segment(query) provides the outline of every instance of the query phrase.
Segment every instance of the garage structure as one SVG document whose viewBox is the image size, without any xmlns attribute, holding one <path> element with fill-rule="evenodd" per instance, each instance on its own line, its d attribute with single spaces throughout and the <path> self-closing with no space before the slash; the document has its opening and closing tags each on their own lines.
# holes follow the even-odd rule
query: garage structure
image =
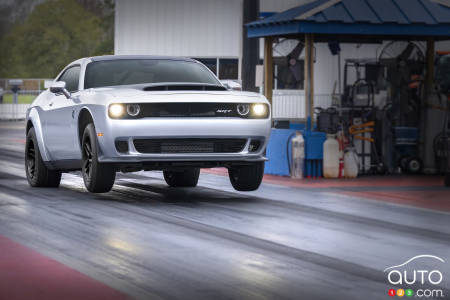
<svg viewBox="0 0 450 300">
<path fill-rule="evenodd" d="M 274 40 L 287 39 L 297 39 L 304 48 L 304 71 L 305 109 L 310 128 L 313 120 L 314 100 L 314 72 L 315 61 L 322 58 L 315 56 L 315 43 L 327 43 L 331 51 L 339 52 L 341 43 L 378 44 L 388 41 L 419 41 L 427 43 L 424 55 L 424 77 L 421 81 L 423 88 L 419 105 L 416 131 L 420 132 L 417 143 L 418 155 L 423 163 L 425 172 L 436 172 L 437 166 L 433 151 L 433 140 L 442 126 L 434 123 L 444 120 L 447 104 L 437 108 L 445 112 L 437 113 L 432 97 L 436 98 L 434 77 L 435 69 L 435 42 L 450 39 L 450 8 L 448 3 L 444 1 L 418 0 L 365 0 L 361 1 L 347 0 L 319 0 L 301 5 L 258 21 L 247 24 L 249 38 L 259 38 L 264 37 L 264 93 L 268 99 L 272 99 L 273 85 L 273 46 Z M 390 92 L 386 98 L 396 106 L 397 96 Z M 388 152 L 396 145 L 387 145 L 388 150 L 382 149 L 379 154 L 391 156 Z M 402 128 L 404 124 L 384 130 L 385 132 Z M 391 161 L 385 162 L 391 169 L 395 164 Z M 403 105 L 399 105 L 399 109 L 404 109 Z M 378 60 L 374 65 L 379 64 Z"/>
<path fill-rule="evenodd" d="M 114 53 L 119 55 L 128 54 L 162 55 L 181 56 L 195 58 L 205 64 L 221 79 L 229 79 L 236 80 L 240 79 L 240 69 L 242 60 L 243 18 L 243 0 L 231 0 L 227 1 L 213 0 L 192 0 L 188 1 L 178 0 L 159 1 L 155 0 L 135 0 L 131 1 L 117 0 L 115 4 L 115 38 Z M 311 0 L 259 0 L 261 16 L 266 16 L 292 7 Z"/>
<path fill-rule="evenodd" d="M 197 0 L 187 1 L 175 0 L 161 1 L 151 0 L 147 1 L 139 0 L 129 1 L 117 0 L 115 14 L 115 54 L 175 55 L 196 58 L 207 66 L 221 79 L 241 80 L 243 35 L 243 8 L 245 0 L 222 1 L 218 0 Z M 321 107 L 329 107 L 332 103 L 332 94 L 343 89 L 338 83 L 338 76 L 343 77 L 343 70 L 338 67 L 348 59 L 375 58 L 383 44 L 363 44 L 355 40 L 351 43 L 341 44 L 341 55 L 331 56 L 326 43 L 315 43 L 314 50 L 316 59 L 314 76 L 315 80 L 314 102 Z M 274 67 L 273 102 L 273 118 L 279 120 L 297 120 L 305 118 L 303 77 L 299 80 L 293 78 L 285 62 L 285 57 L 292 49 L 292 39 L 277 43 L 274 38 L 273 63 Z M 267 18 L 275 14 L 303 4 L 311 3 L 315 0 L 259 0 L 260 18 Z M 259 38 L 259 64 L 263 64 L 264 51 L 263 38 Z M 436 50 L 450 50 L 450 44 L 436 43 Z M 299 58 L 303 67 L 304 55 Z"/>
</svg>

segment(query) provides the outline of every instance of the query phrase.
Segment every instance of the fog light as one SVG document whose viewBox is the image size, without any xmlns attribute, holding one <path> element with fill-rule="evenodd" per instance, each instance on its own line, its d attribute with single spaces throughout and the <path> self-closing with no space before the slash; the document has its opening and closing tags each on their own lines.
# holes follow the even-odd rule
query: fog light
<svg viewBox="0 0 450 300">
<path fill-rule="evenodd" d="M 128 104 L 127 107 L 127 112 L 130 116 L 134 117 L 138 115 L 140 112 L 140 105 L 138 104 Z"/>
<path fill-rule="evenodd" d="M 109 113 L 110 117 L 114 118 L 118 118 L 123 116 L 124 112 L 124 106 L 121 104 L 113 104 L 109 106 Z"/>
<path fill-rule="evenodd" d="M 254 104 L 252 107 L 252 113 L 256 116 L 262 116 L 266 114 L 267 113 L 266 108 L 267 110 L 266 105 L 262 104 Z"/>
<path fill-rule="evenodd" d="M 252 139 L 249 145 L 249 152 L 254 152 L 258 151 L 261 143 L 259 140 L 256 140 Z"/>
<path fill-rule="evenodd" d="M 240 116 L 247 116 L 249 113 L 250 109 L 250 105 L 248 104 L 238 104 L 237 107 L 237 111 Z"/>
</svg>

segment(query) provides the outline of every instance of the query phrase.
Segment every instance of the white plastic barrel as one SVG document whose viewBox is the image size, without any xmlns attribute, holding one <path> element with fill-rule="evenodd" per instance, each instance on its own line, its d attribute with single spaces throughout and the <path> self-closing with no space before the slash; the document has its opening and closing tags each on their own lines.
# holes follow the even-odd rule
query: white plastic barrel
<svg viewBox="0 0 450 300">
<path fill-rule="evenodd" d="M 304 139 L 301 133 L 297 132 L 297 136 L 292 139 L 292 149 L 291 170 L 291 177 L 294 178 L 303 178 L 303 168 L 305 153 L 304 148 L 305 144 L 304 143 Z"/>
<path fill-rule="evenodd" d="M 336 135 L 332 134 L 327 134 L 327 138 L 323 146 L 323 174 L 325 178 L 338 178 L 339 174 L 339 144 L 336 139 Z"/>
<path fill-rule="evenodd" d="M 347 178 L 356 178 L 358 175 L 359 165 L 358 167 L 359 159 L 359 158 L 354 148 L 350 147 L 345 150 L 344 159 L 344 176 Z"/>
</svg>

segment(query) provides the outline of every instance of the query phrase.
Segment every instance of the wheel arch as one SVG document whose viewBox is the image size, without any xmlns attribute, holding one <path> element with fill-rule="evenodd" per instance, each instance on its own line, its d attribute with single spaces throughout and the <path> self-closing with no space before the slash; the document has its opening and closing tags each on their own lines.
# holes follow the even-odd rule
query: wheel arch
<svg viewBox="0 0 450 300">
<path fill-rule="evenodd" d="M 87 107 L 83 107 L 80 111 L 78 117 L 77 129 L 78 135 L 78 141 L 81 149 L 81 147 L 82 139 L 84 130 L 89 123 L 93 123 L 95 127 L 94 120 L 94 119 L 91 112 Z"/>
<path fill-rule="evenodd" d="M 39 108 L 34 107 L 29 110 L 27 117 L 26 132 L 27 133 L 32 128 L 34 128 L 39 149 L 42 159 L 44 163 L 51 164 L 51 156 L 46 147 L 45 148 L 45 143 L 44 141 L 42 124 L 40 115 L 38 109 Z"/>
<path fill-rule="evenodd" d="M 26 134 L 28 134 L 28 132 L 33 126 L 34 128 L 33 122 L 30 120 L 28 120 L 26 126 Z"/>
</svg>

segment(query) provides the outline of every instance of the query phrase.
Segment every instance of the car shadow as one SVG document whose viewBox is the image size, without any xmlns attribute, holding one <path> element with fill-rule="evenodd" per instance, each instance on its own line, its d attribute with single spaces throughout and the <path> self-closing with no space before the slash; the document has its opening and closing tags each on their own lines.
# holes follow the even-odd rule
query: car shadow
<svg viewBox="0 0 450 300">
<path fill-rule="evenodd" d="M 153 183 L 148 185 L 146 184 L 130 182 L 120 182 L 120 186 L 132 188 L 125 193 L 136 196 L 133 198 L 141 198 L 141 203 L 154 202 L 172 204 L 185 205 L 192 206 L 193 204 L 208 203 L 220 204 L 233 203 L 235 204 L 240 203 L 254 203 L 260 200 L 254 196 L 227 192 L 200 186 L 189 188 L 176 188 L 170 187 L 164 184 Z M 149 195 L 147 196 L 142 194 L 142 191 L 149 192 L 157 194 L 154 198 Z M 106 197 L 109 194 L 105 194 Z"/>
</svg>

